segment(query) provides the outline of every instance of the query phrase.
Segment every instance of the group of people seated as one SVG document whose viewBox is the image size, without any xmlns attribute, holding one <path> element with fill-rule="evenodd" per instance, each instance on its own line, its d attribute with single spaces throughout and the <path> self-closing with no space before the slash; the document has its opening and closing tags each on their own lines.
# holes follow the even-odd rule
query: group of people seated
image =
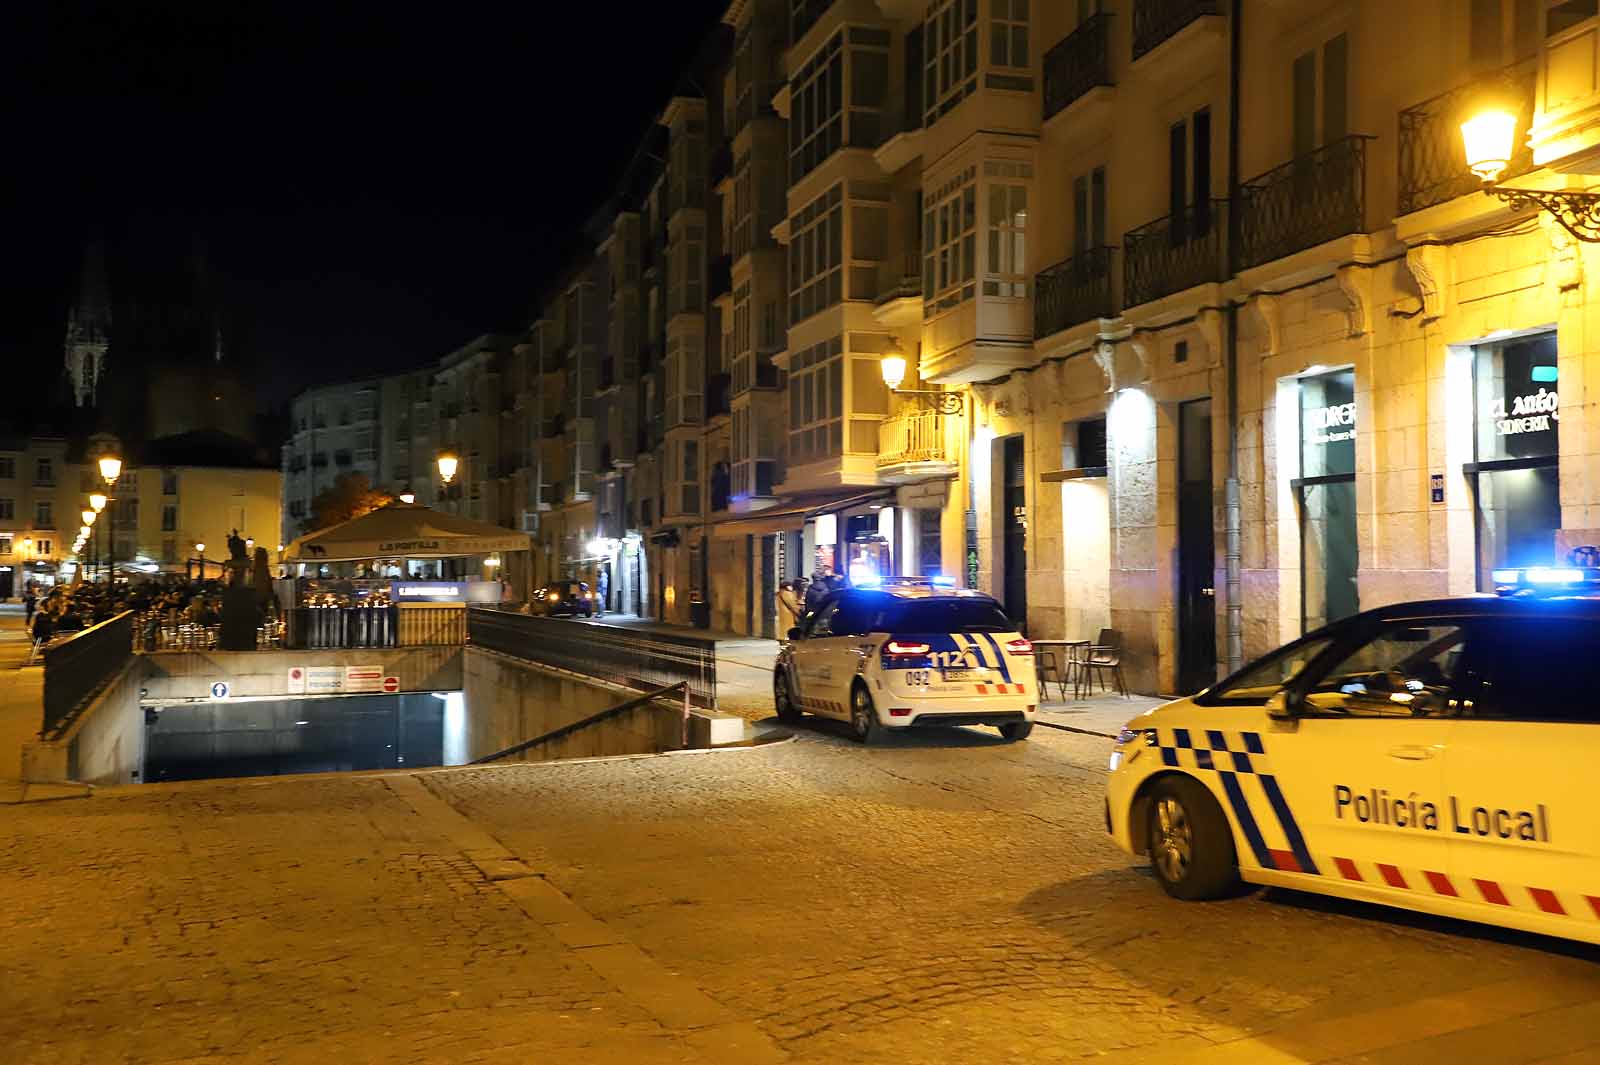
<svg viewBox="0 0 1600 1065">
<path fill-rule="evenodd" d="M 30 585 L 23 598 L 26 625 L 35 644 L 48 643 L 51 639 L 83 630 L 128 610 L 139 616 L 142 627 L 152 628 L 161 624 L 211 626 L 221 622 L 221 602 L 224 583 L 219 580 L 192 581 L 177 577 L 130 582 L 122 581 L 111 584 L 96 582 L 42 588 Z"/>
</svg>

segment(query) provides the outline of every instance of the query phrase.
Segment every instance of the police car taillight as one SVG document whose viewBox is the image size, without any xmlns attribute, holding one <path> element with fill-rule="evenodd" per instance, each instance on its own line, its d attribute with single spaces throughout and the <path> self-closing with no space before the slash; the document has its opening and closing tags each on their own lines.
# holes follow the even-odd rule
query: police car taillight
<svg viewBox="0 0 1600 1065">
<path fill-rule="evenodd" d="M 884 655 L 893 657 L 924 656 L 930 652 L 930 645 L 923 642 L 907 642 L 891 640 L 884 645 L 883 650 Z"/>
<path fill-rule="evenodd" d="M 1033 647 L 1030 641 L 1025 638 L 1019 637 L 1008 642 L 1005 646 L 1008 653 L 1016 655 L 1033 655 Z"/>
</svg>

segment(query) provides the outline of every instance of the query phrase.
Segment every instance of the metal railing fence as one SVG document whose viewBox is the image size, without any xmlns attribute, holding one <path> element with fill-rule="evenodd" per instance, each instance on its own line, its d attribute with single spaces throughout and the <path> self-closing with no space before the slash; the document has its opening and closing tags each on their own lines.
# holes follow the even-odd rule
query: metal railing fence
<svg viewBox="0 0 1600 1065">
<path fill-rule="evenodd" d="M 467 610 L 467 633 L 472 645 L 535 663 L 589 676 L 642 691 L 650 691 L 680 683 L 687 683 L 691 702 L 701 708 L 715 709 L 717 668 L 715 640 L 527 615 L 507 611 L 473 607 Z"/>
<path fill-rule="evenodd" d="M 40 736 L 55 739 L 63 732 L 77 713 L 133 658 L 133 611 L 126 611 L 44 648 L 43 717 Z"/>
</svg>

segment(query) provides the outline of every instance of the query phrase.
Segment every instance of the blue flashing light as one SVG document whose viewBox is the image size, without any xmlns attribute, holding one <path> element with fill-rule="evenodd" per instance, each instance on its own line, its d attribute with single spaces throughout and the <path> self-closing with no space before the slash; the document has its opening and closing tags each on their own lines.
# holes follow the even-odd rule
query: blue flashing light
<svg viewBox="0 0 1600 1065">
<path fill-rule="evenodd" d="M 1531 368 L 1531 381 L 1538 383 L 1552 383 L 1558 381 L 1558 367 L 1554 365 L 1537 365 Z"/>
<path fill-rule="evenodd" d="M 863 588 L 878 587 L 883 584 L 883 580 L 881 576 L 874 574 L 865 574 L 852 580 L 854 586 Z"/>
<path fill-rule="evenodd" d="M 1582 581 L 1585 575 L 1583 571 L 1575 568 L 1545 567 L 1535 567 L 1527 570 L 1525 575 L 1528 582 L 1534 584 L 1568 584 Z"/>
<path fill-rule="evenodd" d="M 1492 581 L 1498 585 L 1511 585 L 1520 583 L 1523 571 L 1516 569 L 1497 569 L 1492 571 Z"/>
<path fill-rule="evenodd" d="M 938 575 L 933 575 L 930 582 L 935 586 L 940 587 L 953 588 L 956 584 L 955 578 L 950 576 Z"/>
</svg>

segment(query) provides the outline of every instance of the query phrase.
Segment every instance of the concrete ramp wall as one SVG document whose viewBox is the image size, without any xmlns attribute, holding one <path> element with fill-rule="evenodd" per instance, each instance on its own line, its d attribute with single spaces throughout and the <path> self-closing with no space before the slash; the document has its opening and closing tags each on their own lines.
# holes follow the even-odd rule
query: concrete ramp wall
<svg viewBox="0 0 1600 1065">
<path fill-rule="evenodd" d="M 324 667 L 378 666 L 384 675 L 398 678 L 400 692 L 460 690 L 463 686 L 462 673 L 463 646 L 444 646 L 286 651 L 164 651 L 140 656 L 147 662 L 146 703 L 158 704 L 210 698 L 211 685 L 219 680 L 230 683 L 230 698 L 317 694 L 304 688 L 293 690 L 291 670 Z"/>
<path fill-rule="evenodd" d="M 22 751 L 22 780 L 31 783 L 55 783 L 71 781 L 101 785 L 137 783 L 144 758 L 145 718 L 139 697 L 144 680 L 144 662 L 136 655 L 75 719 L 64 735 L 53 741 L 34 740 L 24 744 Z"/>
</svg>

